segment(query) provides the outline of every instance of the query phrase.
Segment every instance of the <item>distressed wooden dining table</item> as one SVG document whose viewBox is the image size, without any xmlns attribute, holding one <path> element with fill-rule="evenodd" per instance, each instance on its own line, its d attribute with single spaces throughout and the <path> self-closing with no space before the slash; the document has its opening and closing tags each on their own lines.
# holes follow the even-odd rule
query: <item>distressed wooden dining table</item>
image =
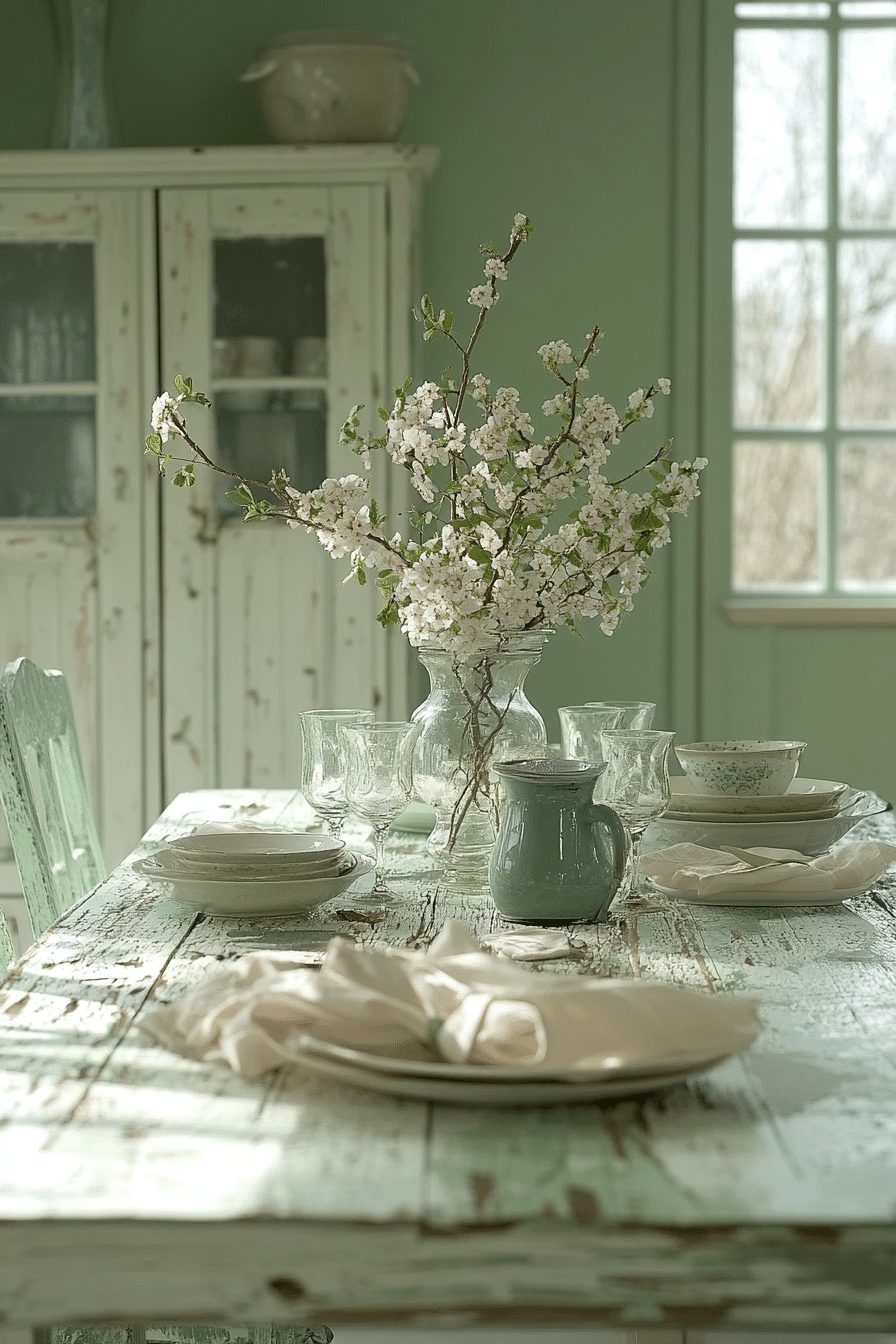
<svg viewBox="0 0 896 1344">
<path fill-rule="evenodd" d="M 141 1017 L 152 1004 L 176 999 L 227 960 L 256 947 L 316 949 L 335 933 L 422 948 L 450 915 L 482 933 L 500 925 L 487 901 L 449 899 L 419 872 L 398 880 L 407 901 L 378 924 L 354 918 L 349 894 L 309 916 L 244 920 L 203 917 L 169 901 L 125 862 L 42 938 L 10 972 L 0 991 L 0 1337 L 23 1339 L 30 1328 L 62 1322 L 294 1322 L 367 1325 L 654 1328 L 896 1331 L 896 882 L 890 873 L 865 896 L 831 908 L 703 908 L 664 898 L 612 912 L 608 922 L 574 930 L 575 956 L 543 966 L 542 974 L 645 977 L 717 994 L 753 994 L 760 1000 L 763 1032 L 751 1050 L 666 1091 L 614 1102 L 512 1110 L 458 1107 L 378 1095 L 292 1069 L 247 1083 L 225 1067 L 173 1055 L 140 1032 Z M 254 790 L 182 794 L 148 833 L 139 854 L 200 821 L 252 819 L 263 825 L 306 825 L 305 803 L 292 792 Z M 858 833 L 896 841 L 891 813 Z"/>
</svg>

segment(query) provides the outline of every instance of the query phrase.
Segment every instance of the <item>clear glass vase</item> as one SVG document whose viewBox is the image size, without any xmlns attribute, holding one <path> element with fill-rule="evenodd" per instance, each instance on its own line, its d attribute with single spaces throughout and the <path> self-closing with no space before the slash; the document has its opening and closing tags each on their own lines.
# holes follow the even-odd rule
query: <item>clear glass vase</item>
<svg viewBox="0 0 896 1344">
<path fill-rule="evenodd" d="M 453 891 L 485 894 L 488 890 L 488 866 L 497 831 L 497 795 L 500 781 L 490 773 L 492 762 L 546 756 L 546 725 L 524 694 L 524 681 L 530 669 L 538 662 L 549 630 L 490 636 L 474 654 L 459 658 L 434 643 L 422 645 L 417 652 L 430 677 L 430 694 L 411 717 L 421 728 L 413 755 L 413 794 L 434 808 L 437 820 L 428 842 L 429 852 L 442 869 L 442 884 Z"/>
</svg>

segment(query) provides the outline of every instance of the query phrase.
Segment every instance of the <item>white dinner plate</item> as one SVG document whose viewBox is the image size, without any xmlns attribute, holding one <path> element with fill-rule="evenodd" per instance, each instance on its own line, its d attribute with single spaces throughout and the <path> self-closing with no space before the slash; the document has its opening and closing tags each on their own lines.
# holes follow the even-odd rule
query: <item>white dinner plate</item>
<svg viewBox="0 0 896 1344">
<path fill-rule="evenodd" d="M 158 884 L 171 899 L 188 908 L 213 916 L 243 917 L 299 913 L 317 906 L 344 893 L 360 878 L 374 871 L 374 860 L 365 855 L 355 855 L 356 861 L 349 872 L 339 876 L 283 880 L 272 878 L 200 878 L 166 870 L 155 855 L 134 863 L 134 871 Z"/>
<path fill-rule="evenodd" d="M 651 879 L 651 884 L 664 895 L 690 903 L 702 905 L 772 907 L 823 906 L 833 905 L 865 893 L 873 883 L 867 883 L 859 888 L 833 891 L 806 892 L 788 891 L 775 892 L 771 890 L 723 891 L 710 894 L 700 894 L 695 891 L 678 890 L 659 885 Z"/>
<path fill-rule="evenodd" d="M 540 1105 L 556 1105 L 617 1099 L 670 1087 L 689 1078 L 700 1070 L 686 1069 L 598 1082 L 576 1083 L 557 1081 L 517 1081 L 469 1082 L 428 1076 L 422 1077 L 378 1071 L 370 1068 L 353 1066 L 314 1054 L 301 1054 L 298 1062 L 300 1067 L 314 1073 L 369 1090 L 414 1099 L 466 1106 L 514 1107 Z"/>
<path fill-rule="evenodd" d="M 755 795 L 729 795 L 700 793 L 686 776 L 674 776 L 669 779 L 672 797 L 671 808 L 676 811 L 697 814 L 723 813 L 727 815 L 786 814 L 814 813 L 843 806 L 846 793 L 850 786 L 843 782 L 797 777 L 783 794 Z"/>
<path fill-rule="evenodd" d="M 452 1064 L 433 1058 L 423 1045 L 409 1041 L 400 1054 L 386 1055 L 345 1046 L 304 1035 L 298 1040 L 297 1047 L 304 1054 L 313 1053 L 353 1068 L 402 1076 L 472 1083 L 479 1087 L 485 1082 L 516 1083 L 561 1083 L 579 1086 L 586 1083 L 605 1083 L 644 1076 L 656 1077 L 669 1072 L 677 1073 L 705 1070 L 744 1048 L 742 1036 L 729 1051 L 694 1051 L 690 1054 L 644 1060 L 628 1067 L 612 1066 L 588 1070 L 538 1071 L 532 1068 L 475 1064 Z"/>
<path fill-rule="evenodd" d="M 764 824 L 797 821 L 801 822 L 828 819 L 836 816 L 844 809 L 835 806 L 811 811 L 801 811 L 795 814 L 789 813 L 771 813 L 753 814 L 718 812 L 683 811 L 675 807 L 671 807 L 662 815 L 670 820 L 708 822 L 718 824 L 750 824 L 758 822 Z M 847 807 L 855 800 L 857 794 L 847 799 Z"/>
</svg>

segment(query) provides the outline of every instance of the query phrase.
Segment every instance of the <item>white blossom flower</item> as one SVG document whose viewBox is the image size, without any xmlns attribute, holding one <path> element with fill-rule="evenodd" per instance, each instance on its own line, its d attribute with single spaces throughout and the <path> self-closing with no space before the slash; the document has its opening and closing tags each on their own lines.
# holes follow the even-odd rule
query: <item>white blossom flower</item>
<svg viewBox="0 0 896 1344">
<path fill-rule="evenodd" d="M 660 392 L 664 395 L 669 395 L 671 391 L 671 381 L 667 378 L 659 378 L 657 381 L 657 386 Z"/>
<path fill-rule="evenodd" d="M 471 289 L 468 300 L 469 303 L 483 309 L 490 309 L 499 297 L 497 290 L 493 290 L 491 285 L 480 285 Z"/>
<path fill-rule="evenodd" d="M 167 393 L 163 392 L 154 400 L 151 415 L 151 425 L 154 432 L 158 434 L 164 444 L 173 435 L 183 437 L 181 430 L 172 418 L 181 403 L 181 398 L 174 399 Z"/>
<path fill-rule="evenodd" d="M 488 279 L 506 280 L 507 276 L 507 267 L 503 260 L 497 257 L 489 257 L 486 261 L 484 269 L 484 273 Z"/>
<path fill-rule="evenodd" d="M 560 365 L 571 363 L 573 359 L 572 350 L 566 341 L 551 341 L 539 347 L 537 352 L 547 369 L 556 372 Z"/>
</svg>

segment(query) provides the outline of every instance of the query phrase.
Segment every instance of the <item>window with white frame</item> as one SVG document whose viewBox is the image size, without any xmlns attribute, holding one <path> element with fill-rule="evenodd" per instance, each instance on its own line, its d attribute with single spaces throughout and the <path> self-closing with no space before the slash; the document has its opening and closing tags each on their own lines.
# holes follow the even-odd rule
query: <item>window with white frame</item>
<svg viewBox="0 0 896 1344">
<path fill-rule="evenodd" d="M 735 5 L 734 89 L 732 587 L 737 592 L 848 595 L 896 594 L 896 4 L 886 0 L 842 0 L 838 3 L 739 0 Z"/>
</svg>

